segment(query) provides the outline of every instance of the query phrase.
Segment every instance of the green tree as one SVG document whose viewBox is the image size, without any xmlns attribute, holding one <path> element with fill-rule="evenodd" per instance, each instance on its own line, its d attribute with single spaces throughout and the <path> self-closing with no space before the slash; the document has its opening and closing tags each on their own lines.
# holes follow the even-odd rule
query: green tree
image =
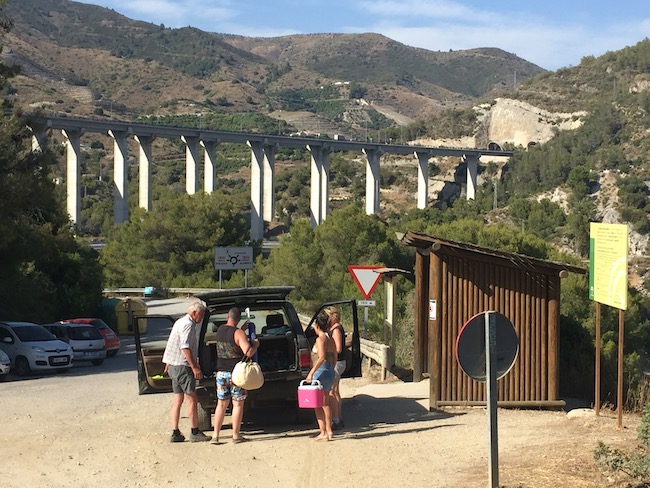
<svg viewBox="0 0 650 488">
<path fill-rule="evenodd" d="M 150 213 L 140 209 L 133 212 L 128 222 L 115 228 L 106 246 L 102 251 L 101 262 L 104 267 L 107 286 L 136 287 L 148 285 L 166 287 L 213 287 L 218 285 L 214 264 L 214 247 L 243 245 L 249 233 L 244 216 L 247 210 L 248 201 L 238 195 L 230 196 L 216 192 L 211 194 L 199 193 L 194 195 L 180 194 L 167 194 L 158 199 Z"/>
<path fill-rule="evenodd" d="M 27 121 L 17 117 L 11 116 L 0 119 L 0 197 L 3 203 L 0 209 L 0 261 L 2 265 L 2 278 L 0 282 L 0 292 L 4 298 L 0 307 L 0 316 L 7 319 L 28 320 L 39 322 L 56 320 L 75 314 L 94 314 L 100 302 L 102 289 L 100 268 L 97 263 L 95 251 L 75 240 L 73 227 L 68 220 L 63 201 L 57 197 L 50 169 L 55 164 L 55 158 L 49 151 L 35 152 L 30 151 L 31 133 L 26 129 Z"/>
<path fill-rule="evenodd" d="M 0 261 L 2 265 L 0 284 L 0 293 L 3 297 L 0 307 L 0 316 L 5 319 L 22 320 L 39 322 L 50 321 L 80 314 L 94 314 L 99 306 L 102 291 L 101 272 L 96 260 L 96 252 L 75 240 L 74 229 L 68 219 L 63 201 L 57 197 L 51 169 L 56 162 L 53 154 L 46 149 L 42 152 L 31 152 L 31 133 L 27 128 L 29 122 L 18 115 L 5 115 L 0 120 L 0 201 Z M 0 87 L 5 87 L 17 70 L 0 63 Z M 3 16 L 0 20 L 0 30 L 6 32 L 11 26 L 11 21 Z M 0 11 L 5 5 L 5 0 L 0 0 Z M 2 104 L 5 109 L 10 105 L 5 99 Z"/>
</svg>

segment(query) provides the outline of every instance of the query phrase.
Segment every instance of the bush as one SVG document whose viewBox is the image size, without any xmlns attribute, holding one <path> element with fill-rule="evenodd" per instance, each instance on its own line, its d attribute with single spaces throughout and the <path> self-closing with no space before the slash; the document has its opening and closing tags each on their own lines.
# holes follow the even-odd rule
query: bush
<svg viewBox="0 0 650 488">
<path fill-rule="evenodd" d="M 612 448 L 600 441 L 594 451 L 594 458 L 596 462 L 602 469 L 606 469 L 615 472 L 621 472 L 638 481 L 647 482 L 650 478 L 650 403 L 644 406 L 642 418 L 637 431 L 637 435 L 640 445 L 638 449 L 630 453 L 627 453 L 620 449 L 616 449 Z"/>
</svg>

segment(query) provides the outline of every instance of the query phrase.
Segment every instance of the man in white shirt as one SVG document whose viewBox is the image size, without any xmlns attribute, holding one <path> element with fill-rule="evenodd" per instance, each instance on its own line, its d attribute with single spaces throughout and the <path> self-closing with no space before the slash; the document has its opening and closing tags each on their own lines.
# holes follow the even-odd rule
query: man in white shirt
<svg viewBox="0 0 650 488">
<path fill-rule="evenodd" d="M 173 431 L 171 437 L 171 442 L 182 442 L 186 439 L 179 429 L 179 423 L 181 407 L 186 398 L 188 402 L 188 415 L 191 427 L 190 442 L 208 441 L 212 438 L 202 433 L 198 428 L 198 416 L 197 411 L 198 397 L 196 391 L 196 380 L 201 378 L 202 374 L 198 360 L 198 349 L 199 331 L 196 326 L 201 323 L 205 315 L 206 309 L 204 303 L 197 301 L 190 305 L 186 314 L 175 322 L 171 331 L 163 356 L 162 360 L 172 382 L 173 400 L 170 414 Z"/>
</svg>

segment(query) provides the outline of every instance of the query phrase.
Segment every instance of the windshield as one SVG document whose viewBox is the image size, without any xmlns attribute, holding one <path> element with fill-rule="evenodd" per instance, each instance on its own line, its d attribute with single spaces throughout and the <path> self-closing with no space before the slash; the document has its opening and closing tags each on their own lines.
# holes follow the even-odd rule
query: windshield
<svg viewBox="0 0 650 488">
<path fill-rule="evenodd" d="M 102 337 L 98 330 L 94 326 L 90 326 L 84 327 L 68 327 L 68 334 L 71 340 L 98 340 L 102 339 Z"/>
<path fill-rule="evenodd" d="M 12 329 L 18 337 L 22 342 L 30 342 L 47 341 L 54 340 L 57 338 L 43 327 L 36 325 L 28 325 L 26 326 L 12 327 Z"/>
</svg>

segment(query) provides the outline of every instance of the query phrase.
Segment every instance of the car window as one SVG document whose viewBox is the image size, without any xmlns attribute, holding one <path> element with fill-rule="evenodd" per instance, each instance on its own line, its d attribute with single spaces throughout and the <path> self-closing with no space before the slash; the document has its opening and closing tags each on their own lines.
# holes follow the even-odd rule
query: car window
<svg viewBox="0 0 650 488">
<path fill-rule="evenodd" d="M 68 327 L 68 334 L 71 339 L 76 340 L 95 340 L 102 339 L 102 337 L 98 330 L 93 326 L 86 327 Z"/>
<path fill-rule="evenodd" d="M 0 341 L 5 338 L 7 337 L 10 338 L 12 343 L 13 343 L 13 337 L 10 332 L 4 329 L 5 328 L 0 328 Z"/>
<path fill-rule="evenodd" d="M 90 322 L 96 327 L 96 328 L 101 330 L 106 329 L 110 329 L 110 328 L 103 320 L 99 319 L 95 319 Z"/>
<path fill-rule="evenodd" d="M 56 326 L 44 326 L 48 331 L 52 333 L 55 337 L 62 340 L 64 339 L 64 335 L 62 330 L 60 330 L 60 328 Z"/>
<path fill-rule="evenodd" d="M 43 327 L 36 325 L 28 325 L 12 328 L 12 329 L 22 342 L 33 342 L 55 340 L 55 336 Z"/>
</svg>

